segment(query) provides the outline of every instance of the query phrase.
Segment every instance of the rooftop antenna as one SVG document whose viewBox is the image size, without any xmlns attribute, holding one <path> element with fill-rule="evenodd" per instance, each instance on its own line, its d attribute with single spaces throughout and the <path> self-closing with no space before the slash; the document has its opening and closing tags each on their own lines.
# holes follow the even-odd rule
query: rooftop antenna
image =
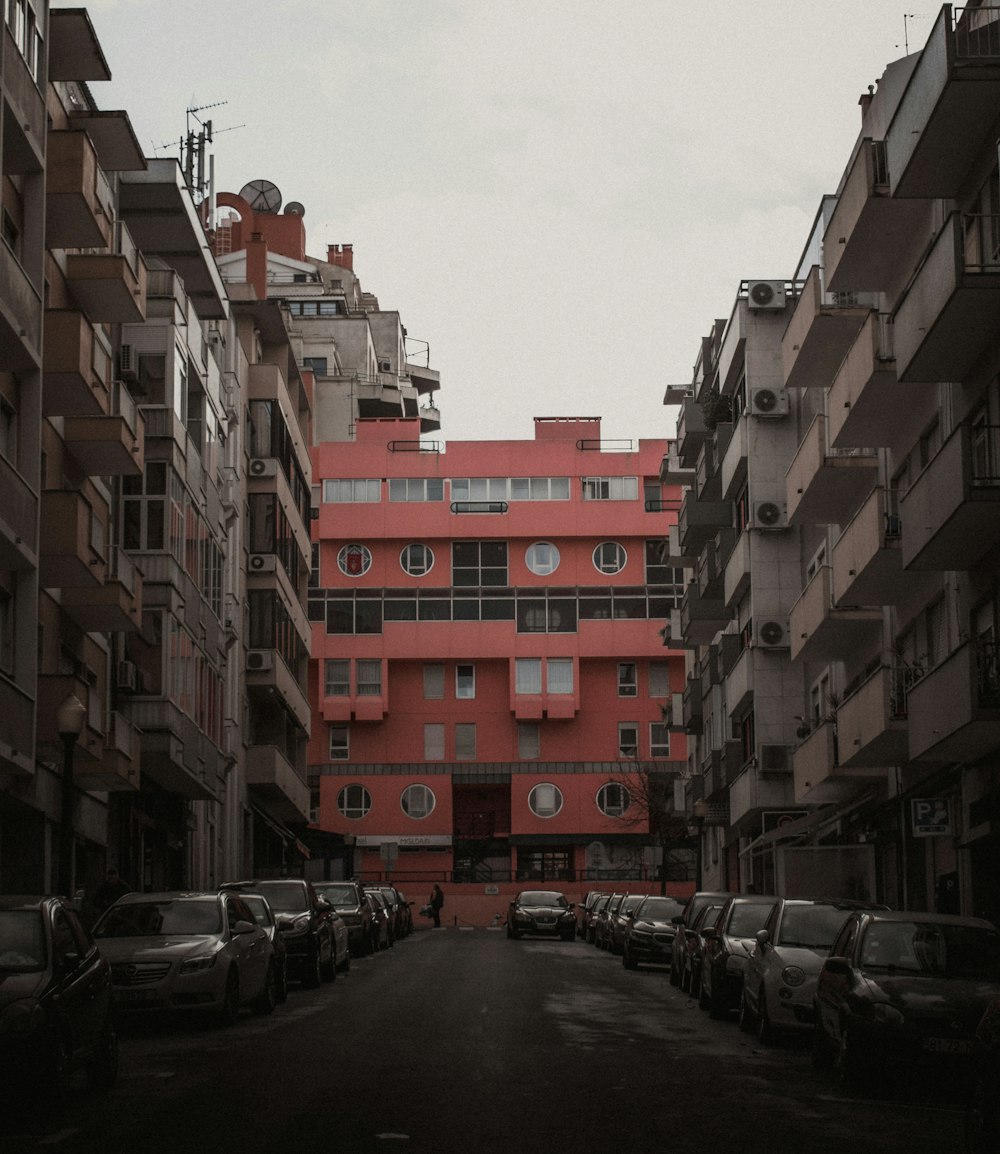
<svg viewBox="0 0 1000 1154">
<path fill-rule="evenodd" d="M 221 101 L 201 106 L 189 106 L 186 111 L 186 134 L 179 140 L 180 159 L 185 181 L 192 194 L 196 204 L 200 204 L 210 192 L 211 176 L 206 170 L 209 145 L 213 143 L 214 135 L 244 127 L 244 123 L 213 131 L 213 122 L 209 119 L 203 121 L 199 116 L 200 112 L 225 105 L 229 101 Z M 198 127 L 196 132 L 192 122 Z"/>
</svg>

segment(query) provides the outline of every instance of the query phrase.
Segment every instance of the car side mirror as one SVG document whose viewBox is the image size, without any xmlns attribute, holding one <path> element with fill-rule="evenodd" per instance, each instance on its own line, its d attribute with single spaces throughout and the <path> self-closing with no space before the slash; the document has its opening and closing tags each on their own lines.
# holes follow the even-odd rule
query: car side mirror
<svg viewBox="0 0 1000 1154">
<path fill-rule="evenodd" d="M 679 926 L 683 924 L 684 920 L 684 914 L 680 914 L 674 916 L 671 920 L 673 924 Z"/>
<path fill-rule="evenodd" d="M 257 928 L 255 924 L 242 919 L 236 921 L 231 928 L 231 935 L 236 936 L 251 933 Z"/>
<path fill-rule="evenodd" d="M 317 897 L 317 908 L 322 912 L 327 912 L 333 909 L 332 905 L 325 897 Z"/>
<path fill-rule="evenodd" d="M 852 975 L 852 969 L 847 958 L 838 956 L 827 957 L 822 967 L 826 972 L 846 979 L 850 979 Z"/>
<path fill-rule="evenodd" d="M 279 916 L 276 920 L 276 925 L 280 933 L 281 932 L 286 932 L 294 928 L 294 920 L 286 916 Z"/>
<path fill-rule="evenodd" d="M 765 929 L 760 929 L 755 935 L 755 939 L 758 945 L 762 947 L 762 948 L 767 946 L 769 942 L 769 932 Z"/>
<path fill-rule="evenodd" d="M 75 971 L 81 963 L 82 958 L 79 952 L 75 951 L 68 951 L 59 958 L 58 967 L 63 974 L 69 974 Z"/>
</svg>

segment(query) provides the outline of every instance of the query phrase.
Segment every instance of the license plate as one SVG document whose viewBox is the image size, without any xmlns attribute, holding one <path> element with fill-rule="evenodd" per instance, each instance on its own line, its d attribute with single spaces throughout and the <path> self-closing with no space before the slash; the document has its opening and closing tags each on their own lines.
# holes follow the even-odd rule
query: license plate
<svg viewBox="0 0 1000 1154">
<path fill-rule="evenodd" d="M 940 1038 L 932 1038 L 924 1039 L 924 1049 L 930 1052 L 948 1054 L 970 1054 L 972 1047 L 971 1041 Z"/>
<path fill-rule="evenodd" d="M 158 1000 L 156 992 L 151 990 L 121 990 L 115 992 L 114 996 L 117 1001 L 124 1003 L 143 1003 L 154 1002 Z"/>
</svg>

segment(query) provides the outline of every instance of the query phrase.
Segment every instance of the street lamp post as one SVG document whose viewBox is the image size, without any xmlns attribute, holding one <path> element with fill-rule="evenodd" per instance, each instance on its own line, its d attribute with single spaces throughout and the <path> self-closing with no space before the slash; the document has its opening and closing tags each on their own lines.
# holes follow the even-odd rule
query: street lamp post
<svg viewBox="0 0 1000 1154">
<path fill-rule="evenodd" d="M 74 854 L 73 813 L 73 770 L 75 745 L 82 731 L 86 715 L 86 707 L 72 694 L 62 702 L 56 713 L 57 728 L 63 743 L 63 765 L 59 851 L 58 891 L 69 899 L 73 897 L 73 858 Z"/>
<path fill-rule="evenodd" d="M 695 828 L 696 844 L 696 891 L 701 891 L 703 882 L 703 855 L 702 842 L 703 830 L 708 811 L 708 803 L 699 798 L 692 806 L 692 822 Z"/>
</svg>

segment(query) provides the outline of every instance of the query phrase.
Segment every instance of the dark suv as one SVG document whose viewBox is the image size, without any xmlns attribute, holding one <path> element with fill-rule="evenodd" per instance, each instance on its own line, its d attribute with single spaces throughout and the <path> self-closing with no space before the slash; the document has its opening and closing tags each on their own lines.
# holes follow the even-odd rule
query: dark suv
<svg viewBox="0 0 1000 1154">
<path fill-rule="evenodd" d="M 363 956 L 377 948 L 377 929 L 371 907 L 360 884 L 351 880 L 313 882 L 317 894 L 328 901 L 347 926 L 349 943 L 352 954 L 357 957 Z"/>
</svg>

